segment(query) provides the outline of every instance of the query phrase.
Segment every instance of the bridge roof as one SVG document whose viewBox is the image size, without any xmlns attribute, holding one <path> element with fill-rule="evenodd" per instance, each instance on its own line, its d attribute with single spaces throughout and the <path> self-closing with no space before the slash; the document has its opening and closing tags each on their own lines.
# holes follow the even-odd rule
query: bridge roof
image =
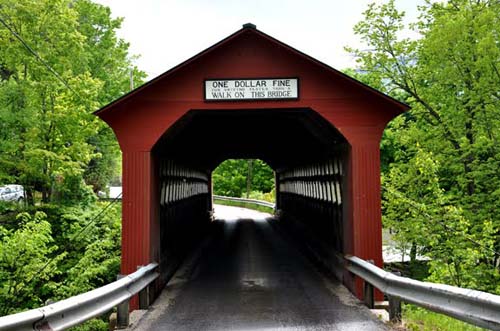
<svg viewBox="0 0 500 331">
<path fill-rule="evenodd" d="M 360 88 L 367 91 L 377 97 L 381 103 L 385 103 L 394 113 L 394 107 L 396 112 L 402 113 L 410 108 L 407 104 L 401 102 L 361 82 L 310 56 L 284 43 L 257 29 L 255 25 L 249 23 L 244 25 L 242 29 L 239 30 L 222 40 L 185 61 L 160 75 L 150 81 L 126 94 L 93 113 L 100 117 L 106 117 L 107 113 L 114 112 L 115 108 L 124 102 L 134 98 L 161 81 L 166 80 L 175 75 L 176 72 L 197 61 L 225 45 L 239 38 L 242 38 L 251 34 L 256 36 L 285 49 L 289 52 L 298 56 L 309 62 L 313 63 L 320 68 L 346 80 L 346 82 L 354 84 Z"/>
</svg>

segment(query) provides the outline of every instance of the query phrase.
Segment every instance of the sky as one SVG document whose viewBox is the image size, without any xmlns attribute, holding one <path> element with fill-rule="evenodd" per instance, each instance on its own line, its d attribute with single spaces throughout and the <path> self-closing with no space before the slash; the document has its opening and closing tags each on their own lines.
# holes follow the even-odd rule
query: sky
<svg viewBox="0 0 500 331">
<path fill-rule="evenodd" d="M 124 21 L 118 35 L 130 43 L 130 53 L 140 57 L 134 62 L 139 68 L 147 73 L 149 80 L 184 61 L 221 40 L 238 30 L 246 23 L 253 23 L 261 31 L 337 69 L 342 69 L 355 66 L 355 59 L 344 50 L 345 46 L 364 48 L 359 39 L 353 32 L 353 26 L 363 18 L 362 14 L 372 0 L 188 0 L 93 0 L 111 8 L 112 17 L 123 17 Z M 417 5 L 422 4 L 424 0 L 397 0 L 397 8 L 406 12 L 409 22 L 417 17 Z M 380 3 L 385 0 L 374 0 Z"/>
</svg>

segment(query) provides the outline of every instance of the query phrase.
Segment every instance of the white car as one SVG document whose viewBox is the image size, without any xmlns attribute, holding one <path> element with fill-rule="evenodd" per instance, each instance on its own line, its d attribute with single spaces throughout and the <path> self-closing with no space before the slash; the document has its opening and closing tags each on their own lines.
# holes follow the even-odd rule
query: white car
<svg viewBox="0 0 500 331">
<path fill-rule="evenodd" d="M 3 185 L 5 186 L 0 186 L 0 201 L 8 201 L 19 202 L 25 199 L 25 192 L 23 186 L 19 185 Z"/>
</svg>

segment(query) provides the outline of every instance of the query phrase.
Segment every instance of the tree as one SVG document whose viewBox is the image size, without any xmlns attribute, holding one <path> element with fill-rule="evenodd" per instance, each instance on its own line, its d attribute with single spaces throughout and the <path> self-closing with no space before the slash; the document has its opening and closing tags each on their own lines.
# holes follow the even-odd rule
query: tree
<svg viewBox="0 0 500 331">
<path fill-rule="evenodd" d="M 87 191 L 83 178 L 100 190 L 116 174 L 119 151 L 112 131 L 90 113 L 129 90 L 129 70 L 133 67 L 128 52 L 128 44 L 116 37 L 116 29 L 122 24 L 120 19 L 111 19 L 109 9 L 86 0 L 72 1 L 68 0 L 48 1 L 23 0 L 14 2 L 6 0 L 0 0 L 0 82 L 0 120 L 2 127 L 0 135 L 0 147 L 3 152 L 0 157 L 0 179 L 21 183 L 25 186 L 30 198 L 34 190 L 41 191 L 44 203 L 55 200 L 76 201 Z M 136 78 L 140 83 L 144 77 L 143 73 L 134 68 Z M 83 192 L 72 197 L 67 196 L 66 192 L 73 192 L 76 187 Z"/>
<path fill-rule="evenodd" d="M 138 86 L 143 83 L 146 77 L 145 73 L 132 64 L 133 59 L 128 52 L 129 44 L 117 37 L 116 32 L 121 26 L 123 18 L 112 19 L 110 9 L 87 0 L 79 0 L 74 3 L 74 7 L 78 14 L 79 30 L 86 38 L 85 46 L 89 71 L 105 85 L 100 89 L 97 99 L 99 106 L 103 106 L 130 91 L 130 70 L 134 78 L 134 84 Z M 89 138 L 88 142 L 95 147 L 95 155 L 90 162 L 84 174 L 85 181 L 92 186 L 95 192 L 102 190 L 112 181 L 116 182 L 121 172 L 121 154 L 114 134 L 110 128 L 100 121 L 96 135 Z"/>
<path fill-rule="evenodd" d="M 365 14 L 365 19 L 356 25 L 355 31 L 369 47 L 365 51 L 350 49 L 358 58 L 361 72 L 367 73 L 372 81 L 376 81 L 382 90 L 410 104 L 412 110 L 391 123 L 386 131 L 382 145 L 385 152 L 385 161 L 394 163 L 382 166 L 393 189 L 397 181 L 409 182 L 406 188 L 399 187 L 410 201 L 417 201 L 427 209 L 436 211 L 437 216 L 463 238 L 454 237 L 456 246 L 466 245 L 459 250 L 448 250 L 448 258 L 458 262 L 455 268 L 468 263 L 488 272 L 493 277 L 481 277 L 475 282 L 467 281 L 459 283 L 479 288 L 490 288 L 494 279 L 498 280 L 498 264 L 500 260 L 500 221 L 498 217 L 500 186 L 500 153 L 497 142 L 500 134 L 500 96 L 497 88 L 500 84 L 499 64 L 500 60 L 500 2 L 458 0 L 445 3 L 428 3 L 420 8 L 420 20 L 411 26 L 421 37 L 417 40 L 399 38 L 406 27 L 403 23 L 404 13 L 398 12 L 393 0 L 381 5 L 371 4 Z M 423 224 L 413 217 L 414 226 L 397 221 L 396 213 L 388 212 L 385 216 L 391 225 L 411 229 L 413 239 L 425 240 L 428 233 L 418 226 Z M 428 174 L 436 178 L 438 184 L 425 181 L 425 173 L 416 173 L 411 165 L 416 166 L 421 155 L 430 155 L 437 166 Z M 401 201 L 385 192 L 385 211 L 398 210 Z M 442 268 L 433 268 L 435 280 L 445 273 Z M 489 253 L 485 255 L 470 254 L 479 246 Z M 446 241 L 437 241 L 444 246 L 432 245 L 432 252 L 446 246 Z M 442 263 L 446 255 L 433 256 Z M 472 266 L 460 274 L 474 273 Z M 412 185 L 424 185 L 424 188 L 416 188 Z M 420 177 L 411 181 L 410 176 Z M 430 192 L 421 195 L 426 188 Z M 433 200 L 437 192 L 439 199 Z M 468 259 L 472 255 L 476 259 Z"/>
<path fill-rule="evenodd" d="M 96 201 L 91 189 L 100 190 L 119 174 L 120 152 L 112 131 L 91 112 L 129 91 L 129 71 L 133 70 L 138 85 L 146 76 L 132 65 L 132 59 L 128 53 L 128 44 L 115 36 L 122 20 L 110 18 L 110 9 L 87 0 L 0 0 L 0 183 L 19 183 L 25 185 L 31 205 L 14 208 L 1 208 L 0 245 L 0 315 L 42 305 L 48 299 L 59 299 L 100 286 L 114 279 L 118 271 L 120 247 L 120 208 L 109 208 Z M 34 201 L 39 191 L 42 197 L 42 204 Z M 25 210 L 16 217 L 17 209 Z"/>
<path fill-rule="evenodd" d="M 264 162 L 260 160 L 231 159 L 223 162 L 213 171 L 212 175 L 214 186 L 214 194 L 235 197 L 241 197 L 249 191 L 256 191 L 266 193 L 272 192 L 274 185 L 274 174 L 272 169 Z M 251 166 L 251 171 L 248 170 Z"/>
</svg>

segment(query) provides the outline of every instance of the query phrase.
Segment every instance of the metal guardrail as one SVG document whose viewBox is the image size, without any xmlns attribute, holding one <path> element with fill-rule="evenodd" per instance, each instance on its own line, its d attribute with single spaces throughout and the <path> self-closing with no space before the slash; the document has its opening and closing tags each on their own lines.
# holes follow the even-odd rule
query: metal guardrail
<svg viewBox="0 0 500 331">
<path fill-rule="evenodd" d="M 419 281 L 404 277 L 398 276 L 385 271 L 366 261 L 354 256 L 346 256 L 347 263 L 347 269 L 351 272 L 365 280 L 365 284 L 369 283 L 383 292 L 390 297 L 398 298 L 406 302 L 414 304 L 433 311 L 447 315 L 478 326 L 494 330 L 500 330 L 500 296 L 484 292 L 441 284 L 432 283 Z"/>
<path fill-rule="evenodd" d="M 259 200 L 242 198 L 228 197 L 223 196 L 213 195 L 214 200 L 215 199 L 227 201 L 241 202 L 244 203 L 254 204 L 271 208 L 275 209 L 275 204 L 270 202 Z"/>
<path fill-rule="evenodd" d="M 49 331 L 64 330 L 68 328 L 82 323 L 87 320 L 100 315 L 124 303 L 128 313 L 128 300 L 134 295 L 141 291 L 145 291 L 147 296 L 149 285 L 160 275 L 156 270 L 158 263 L 152 263 L 148 265 L 140 268 L 134 273 L 124 276 L 120 279 L 114 282 L 99 288 L 49 305 L 39 308 L 7 316 L 0 317 L 0 330 L 3 331 Z M 128 324 L 128 315 L 124 317 Z M 120 315 L 117 322 L 120 323 Z"/>
</svg>

